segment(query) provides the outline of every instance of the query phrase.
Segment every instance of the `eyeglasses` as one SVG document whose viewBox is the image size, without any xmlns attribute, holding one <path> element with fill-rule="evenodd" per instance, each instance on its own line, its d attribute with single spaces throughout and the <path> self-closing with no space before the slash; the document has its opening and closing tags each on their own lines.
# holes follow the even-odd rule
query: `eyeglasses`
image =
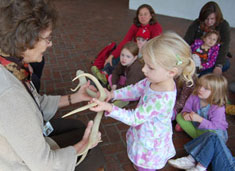
<svg viewBox="0 0 235 171">
<path fill-rule="evenodd" d="M 52 42 L 52 35 L 49 36 L 45 38 L 41 37 L 39 37 L 39 38 L 46 41 L 49 45 L 50 42 Z"/>
</svg>

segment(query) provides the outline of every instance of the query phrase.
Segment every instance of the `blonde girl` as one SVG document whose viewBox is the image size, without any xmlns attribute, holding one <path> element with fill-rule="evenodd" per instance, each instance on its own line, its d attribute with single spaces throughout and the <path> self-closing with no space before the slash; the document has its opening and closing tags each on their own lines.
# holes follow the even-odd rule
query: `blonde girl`
<svg viewBox="0 0 235 171">
<path fill-rule="evenodd" d="M 186 80 L 189 84 L 193 84 L 192 77 L 195 69 L 195 65 L 191 58 L 191 50 L 187 43 L 179 36 L 175 33 L 171 32 L 167 32 L 159 36 L 148 41 L 143 49 L 143 57 L 145 64 L 142 70 L 146 78 L 133 85 L 128 86 L 108 93 L 108 99 L 131 100 L 135 100 L 140 99 L 137 107 L 133 110 L 128 110 L 119 108 L 109 103 L 99 101 L 96 99 L 92 99 L 98 105 L 90 110 L 95 111 L 107 111 L 106 116 L 116 119 L 130 126 L 126 136 L 128 157 L 132 162 L 135 168 L 140 171 L 151 171 L 163 168 L 168 160 L 176 154 L 172 139 L 172 128 L 171 121 L 176 95 L 176 89 L 174 81 L 174 76 L 182 75 L 181 78 Z"/>
<path fill-rule="evenodd" d="M 227 130 L 228 124 L 226 120 L 225 111 L 225 106 L 227 99 L 227 81 L 224 76 L 220 76 L 213 74 L 208 74 L 199 78 L 198 82 L 192 95 L 188 99 L 182 111 L 182 115 L 178 114 L 176 119 L 179 124 L 183 130 L 187 133 L 193 138 L 195 138 L 204 133 L 208 131 L 213 131 L 218 135 L 226 142 L 228 137 L 227 136 Z"/>
</svg>

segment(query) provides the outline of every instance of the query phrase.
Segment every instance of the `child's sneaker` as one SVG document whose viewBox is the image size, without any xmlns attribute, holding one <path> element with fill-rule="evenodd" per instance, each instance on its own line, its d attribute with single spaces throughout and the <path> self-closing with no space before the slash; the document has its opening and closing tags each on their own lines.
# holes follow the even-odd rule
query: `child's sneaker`
<svg viewBox="0 0 235 171">
<path fill-rule="evenodd" d="M 92 74 L 104 85 L 107 85 L 108 82 L 106 77 L 105 74 L 102 74 L 99 69 L 95 66 L 92 66 L 91 69 Z"/>
<path fill-rule="evenodd" d="M 183 130 L 178 123 L 177 123 L 175 127 L 175 130 L 178 132 L 182 132 Z"/>
<path fill-rule="evenodd" d="M 195 166 L 195 163 L 190 160 L 186 157 L 181 157 L 183 158 L 174 159 L 170 159 L 168 162 L 169 164 L 176 168 L 181 169 L 189 169 Z"/>
</svg>

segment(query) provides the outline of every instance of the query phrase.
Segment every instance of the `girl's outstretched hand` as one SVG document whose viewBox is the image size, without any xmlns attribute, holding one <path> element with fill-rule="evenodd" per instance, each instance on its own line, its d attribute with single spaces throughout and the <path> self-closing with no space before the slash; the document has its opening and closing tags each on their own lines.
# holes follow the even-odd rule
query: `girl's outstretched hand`
<svg viewBox="0 0 235 171">
<path fill-rule="evenodd" d="M 93 98 L 90 102 L 91 103 L 96 103 L 97 105 L 93 107 L 90 108 L 91 111 L 99 112 L 102 111 L 112 112 L 112 105 L 109 103 L 100 101 L 97 99 Z"/>
<path fill-rule="evenodd" d="M 108 91 L 106 88 L 105 90 L 106 96 L 107 96 L 105 100 L 107 102 L 114 98 L 114 94 L 113 91 Z"/>
</svg>

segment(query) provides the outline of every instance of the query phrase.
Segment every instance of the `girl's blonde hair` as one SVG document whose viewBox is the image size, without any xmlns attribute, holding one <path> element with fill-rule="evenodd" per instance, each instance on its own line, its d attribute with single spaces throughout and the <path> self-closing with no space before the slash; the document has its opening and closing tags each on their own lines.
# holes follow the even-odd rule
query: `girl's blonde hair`
<svg viewBox="0 0 235 171">
<path fill-rule="evenodd" d="M 228 84 L 227 80 L 224 76 L 220 75 L 211 74 L 208 74 L 201 76 L 198 80 L 195 88 L 193 92 L 194 95 L 198 95 L 199 88 L 203 86 L 205 88 L 211 90 L 211 93 L 207 100 L 208 103 L 211 104 L 221 106 L 225 105 L 228 99 L 227 98 L 227 91 Z"/>
<path fill-rule="evenodd" d="M 144 45 L 143 50 L 143 54 L 144 54 L 151 58 L 151 59 L 154 64 L 158 64 L 164 68 L 168 70 L 172 70 L 173 68 L 177 68 L 178 72 L 176 76 L 177 78 L 179 75 L 179 79 L 186 81 L 187 85 L 191 86 L 193 85 L 193 81 L 192 77 L 195 71 L 195 66 L 194 62 L 191 57 L 191 49 L 190 47 L 180 36 L 173 32 L 168 31 L 150 40 Z"/>
</svg>

